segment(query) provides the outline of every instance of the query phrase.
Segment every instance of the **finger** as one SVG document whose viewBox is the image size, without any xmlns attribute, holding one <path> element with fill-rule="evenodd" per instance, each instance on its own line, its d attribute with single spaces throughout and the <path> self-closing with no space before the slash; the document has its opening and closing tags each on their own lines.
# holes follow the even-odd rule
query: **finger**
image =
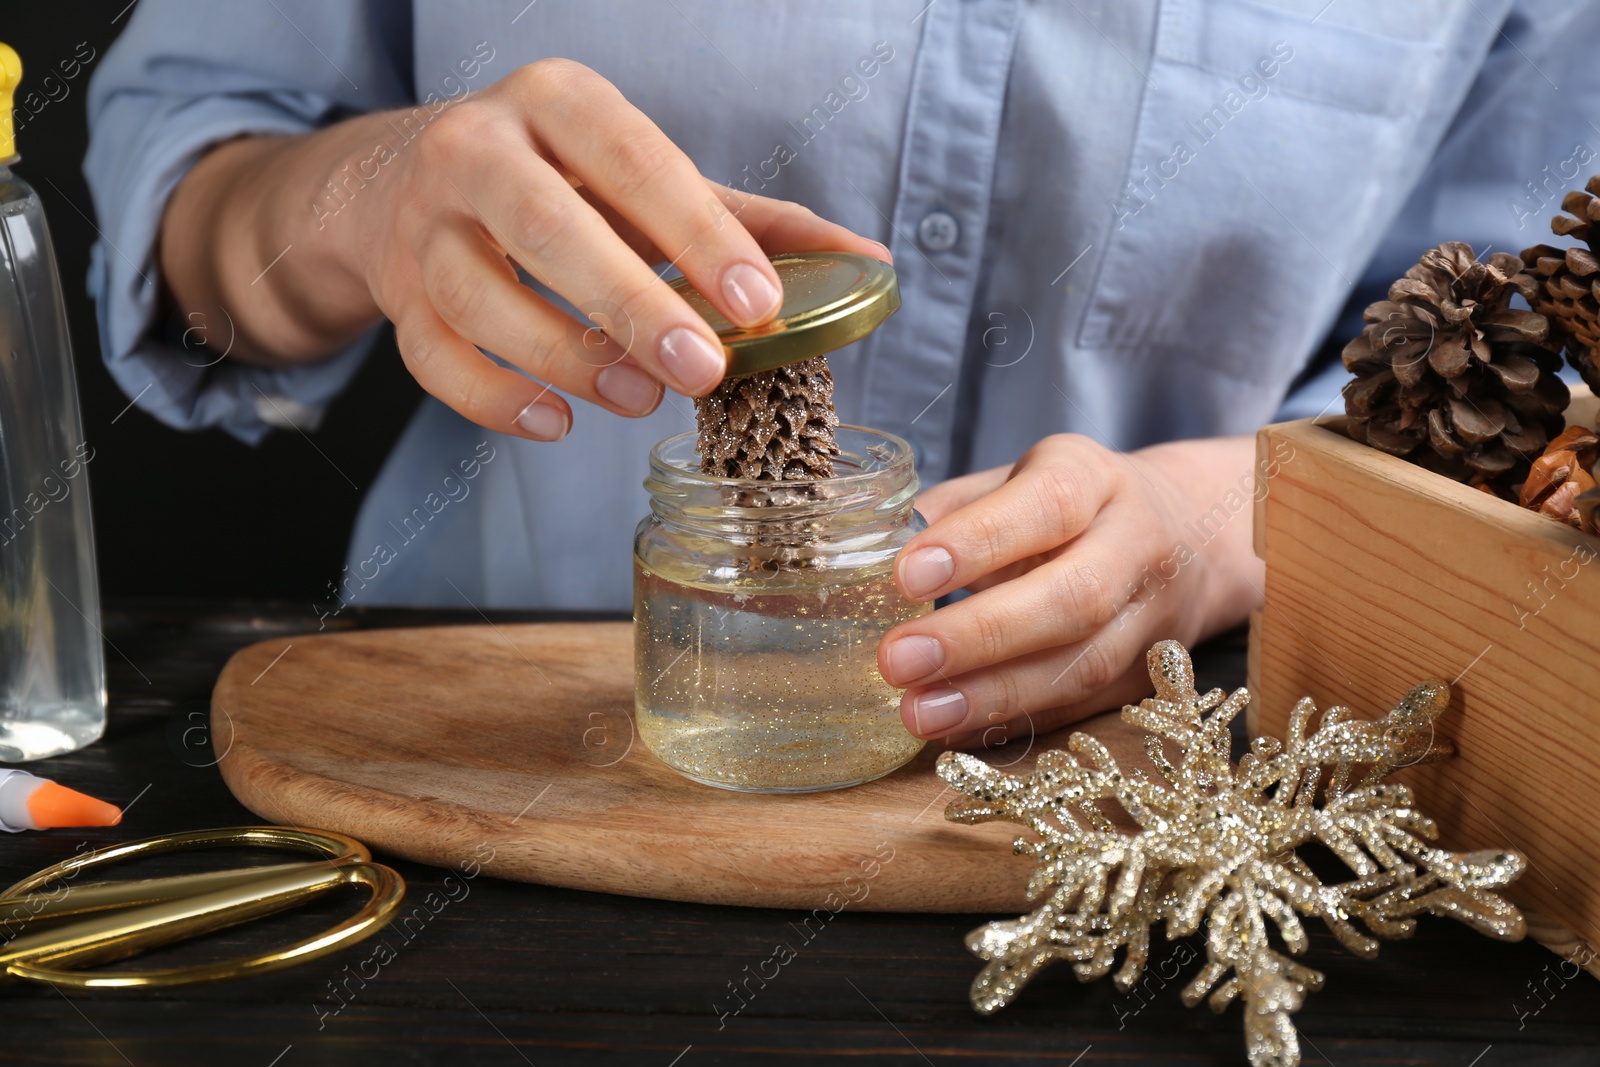
<svg viewBox="0 0 1600 1067">
<path fill-rule="evenodd" d="M 658 249 L 652 241 L 619 212 L 600 198 L 592 189 L 579 185 L 574 191 L 589 204 L 628 247 L 647 264 L 655 265 L 668 262 L 671 257 Z"/>
<path fill-rule="evenodd" d="M 1069 441 L 1051 446 L 1050 455 L 1032 463 L 1027 456 L 1018 466 L 1016 475 L 993 492 L 959 508 L 912 539 L 899 553 L 896 564 L 896 580 L 902 594 L 917 602 L 935 599 L 999 568 L 1058 547 L 1082 533 L 1114 491 L 1120 474 L 1099 450 Z"/>
<path fill-rule="evenodd" d="M 845 227 L 825 220 L 803 205 L 752 195 L 705 178 L 707 192 L 704 208 L 719 227 L 735 220 L 755 238 L 768 256 L 785 253 L 835 251 L 855 252 L 893 264 L 892 253 L 881 242 L 859 235 Z M 626 217 L 599 197 L 588 186 L 579 186 L 576 191 L 594 208 L 628 246 L 647 263 L 658 264 L 670 259 Z"/>
<path fill-rule="evenodd" d="M 928 738 L 950 736 L 988 728 L 1020 717 L 1033 716 L 1035 728 L 1043 732 L 1120 703 L 1149 688 L 1140 653 L 1142 636 L 1137 627 L 1114 623 L 1084 641 L 1019 658 L 953 678 L 934 686 L 909 690 L 901 701 L 902 722 L 913 735 Z"/>
<path fill-rule="evenodd" d="M 1012 467 L 1007 465 L 965 475 L 936 484 L 918 494 L 915 507 L 931 525 L 954 511 L 975 501 L 999 488 L 1009 478 Z"/>
<path fill-rule="evenodd" d="M 781 306 L 781 285 L 759 244 L 742 225 L 721 225 L 699 209 L 707 184 L 688 156 L 606 79 L 578 64 L 544 64 L 524 79 L 529 123 L 540 147 L 631 222 L 668 256 L 687 278 L 730 322 L 752 327 L 770 319 Z"/>
<path fill-rule="evenodd" d="M 628 357 L 632 336 L 613 337 L 597 327 L 579 322 L 521 284 L 510 264 L 485 240 L 479 228 L 462 220 L 454 223 L 447 221 L 421 231 L 416 256 L 424 289 L 443 322 L 466 341 L 486 349 L 553 386 L 625 416 L 641 416 L 653 412 L 663 395 L 660 385 Z"/>
<path fill-rule="evenodd" d="M 748 232 L 768 255 L 790 252 L 833 251 L 855 252 L 892 263 L 893 258 L 888 248 L 880 242 L 859 235 L 845 227 L 826 220 L 801 204 L 758 196 L 705 179 L 708 189 L 707 209 L 719 228 L 733 219 Z"/>
<path fill-rule="evenodd" d="M 390 317 L 394 319 L 397 343 L 406 366 L 424 389 L 466 418 L 487 428 L 535 440 L 552 441 L 563 438 L 571 427 L 572 412 L 566 401 L 547 386 L 494 363 L 450 329 L 421 298 L 417 299 Z"/>
<path fill-rule="evenodd" d="M 1012 581 L 1027 573 L 1049 558 L 1049 553 L 1043 555 L 1029 558 L 991 572 L 984 576 L 967 583 L 963 588 L 972 593 L 980 592 Z"/>
<path fill-rule="evenodd" d="M 581 312 L 611 324 L 606 332 L 625 344 L 631 336 L 631 357 L 654 377 L 691 397 L 711 391 L 724 375 L 728 356 L 708 324 L 635 253 L 544 159 L 530 149 L 521 152 L 508 147 L 528 138 L 525 130 L 507 127 L 506 119 L 472 120 L 487 126 L 468 136 L 462 132 L 421 139 L 421 145 L 433 140 L 435 154 L 465 153 L 474 165 L 440 159 L 436 164 L 441 174 L 455 170 L 457 178 L 446 178 L 464 208 L 483 223 L 488 235 L 533 276 L 565 298 Z M 464 113 L 466 109 L 453 109 L 434 122 L 437 128 L 449 115 Z M 482 143 L 496 146 L 486 155 Z"/>
<path fill-rule="evenodd" d="M 1015 578 L 892 628 L 879 644 L 879 671 L 890 684 L 903 687 L 931 682 L 935 676 L 950 677 L 1084 639 L 1112 621 L 1134 593 L 1134 561 L 1154 557 L 1158 546 L 1145 526 L 1121 519 L 1112 506 L 1063 554 Z"/>
<path fill-rule="evenodd" d="M 1139 701 L 1152 693 L 1153 687 L 1143 662 L 1138 660 L 1110 685 L 1085 698 L 1062 706 L 1024 714 L 1020 719 L 1012 719 L 1001 728 L 989 727 L 979 733 L 979 740 L 988 748 L 1021 738 L 1047 735 L 1061 729 Z"/>
</svg>

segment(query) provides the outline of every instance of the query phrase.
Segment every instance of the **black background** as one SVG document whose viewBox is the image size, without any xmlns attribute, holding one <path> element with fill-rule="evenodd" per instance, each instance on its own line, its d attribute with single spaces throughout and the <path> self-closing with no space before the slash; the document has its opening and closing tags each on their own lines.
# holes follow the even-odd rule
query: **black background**
<svg viewBox="0 0 1600 1067">
<path fill-rule="evenodd" d="M 0 37 L 20 53 L 24 68 L 22 94 L 87 41 L 96 56 L 68 86 L 70 91 L 21 124 L 15 172 L 34 187 L 44 202 L 60 266 L 72 337 L 86 438 L 95 451 L 90 468 L 101 589 L 105 596 L 256 597 L 295 601 L 321 597 L 343 564 L 345 545 L 360 499 L 423 393 L 400 362 L 388 330 L 361 371 L 309 438 L 291 430 L 275 431 L 259 448 L 246 445 L 217 429 L 188 434 L 166 427 L 134 407 L 103 366 L 93 304 L 84 288 L 95 215 L 81 168 L 87 142 L 86 107 L 89 80 L 132 13 L 128 0 L 76 0 L 72 3 L 8 3 Z"/>
</svg>

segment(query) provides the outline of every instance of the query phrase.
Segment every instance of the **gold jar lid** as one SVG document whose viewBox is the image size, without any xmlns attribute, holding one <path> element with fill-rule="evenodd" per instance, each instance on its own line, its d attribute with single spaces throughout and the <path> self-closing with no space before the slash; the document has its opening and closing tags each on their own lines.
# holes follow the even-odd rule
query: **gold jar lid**
<svg viewBox="0 0 1600 1067">
<path fill-rule="evenodd" d="M 715 331 L 730 355 L 727 377 L 742 376 L 798 362 L 838 349 L 868 335 L 901 305 L 894 268 L 869 256 L 842 252 L 785 253 L 770 259 L 783 287 L 783 303 L 776 317 L 762 326 L 748 329 L 732 324 L 682 277 L 670 283 Z"/>
</svg>

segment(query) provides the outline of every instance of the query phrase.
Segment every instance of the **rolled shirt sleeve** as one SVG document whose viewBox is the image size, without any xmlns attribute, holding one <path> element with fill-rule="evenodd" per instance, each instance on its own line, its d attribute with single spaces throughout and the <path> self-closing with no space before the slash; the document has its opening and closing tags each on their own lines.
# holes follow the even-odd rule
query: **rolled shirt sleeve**
<svg viewBox="0 0 1600 1067">
<path fill-rule="evenodd" d="M 269 5 L 218 5 L 200 0 L 146 0 L 133 11 L 126 31 L 104 57 L 89 86 L 90 142 L 84 168 L 98 217 L 99 237 L 92 250 L 87 287 L 96 302 L 101 349 L 109 371 L 125 393 L 162 422 L 184 430 L 216 426 L 252 444 L 277 426 L 314 424 L 327 404 L 354 375 L 377 333 L 376 328 L 323 361 L 289 368 L 254 367 L 223 358 L 231 328 L 225 308 L 222 322 L 171 323 L 162 321 L 157 240 L 166 201 L 187 172 L 210 147 L 236 136 L 302 134 L 348 115 L 412 102 L 409 6 L 374 0 L 328 4 L 312 0 L 279 0 Z M 187 327 L 204 331 L 205 346 L 184 342 Z M 282 253 L 292 269 L 293 246 Z M 307 189 L 307 211 L 316 191 Z"/>
</svg>

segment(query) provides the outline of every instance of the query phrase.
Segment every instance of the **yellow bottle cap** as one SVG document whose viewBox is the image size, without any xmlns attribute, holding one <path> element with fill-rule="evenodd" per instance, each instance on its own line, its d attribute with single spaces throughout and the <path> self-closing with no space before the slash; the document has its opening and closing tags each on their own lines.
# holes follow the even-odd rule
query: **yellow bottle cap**
<svg viewBox="0 0 1600 1067">
<path fill-rule="evenodd" d="M 21 80 L 22 66 L 18 53 L 8 45 L 0 42 L 0 163 L 10 161 L 16 154 L 13 119 L 13 94 Z"/>
</svg>

